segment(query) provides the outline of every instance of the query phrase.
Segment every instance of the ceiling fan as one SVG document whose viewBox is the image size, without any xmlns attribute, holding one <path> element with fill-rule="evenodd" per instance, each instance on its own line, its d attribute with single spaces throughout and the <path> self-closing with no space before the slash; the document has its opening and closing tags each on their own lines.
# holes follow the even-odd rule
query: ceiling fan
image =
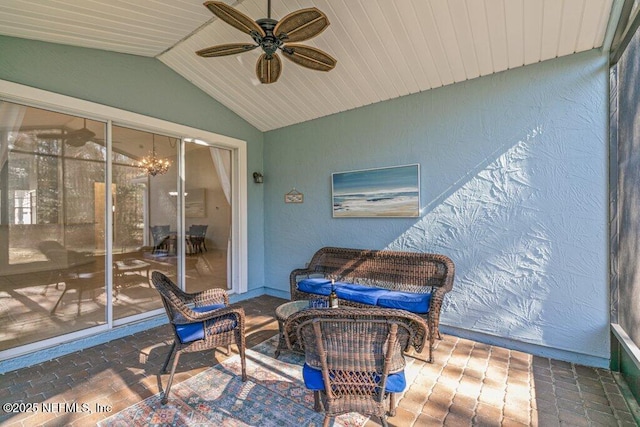
<svg viewBox="0 0 640 427">
<path fill-rule="evenodd" d="M 327 28 L 329 24 L 327 16 L 315 7 L 298 10 L 287 15 L 279 21 L 271 18 L 271 0 L 268 0 L 268 17 L 254 21 L 246 15 L 220 1 L 208 1 L 203 4 L 215 15 L 230 25 L 251 36 L 256 44 L 238 43 L 218 45 L 196 51 L 196 54 L 204 58 L 223 56 L 242 53 L 261 47 L 264 53 L 259 57 L 256 66 L 256 74 L 261 83 L 267 84 L 276 82 L 281 74 L 282 66 L 281 61 L 276 52 L 279 48 L 285 57 L 297 64 L 314 70 L 329 71 L 333 69 L 338 61 L 320 49 L 296 43 L 315 37 Z"/>
<path fill-rule="evenodd" d="M 84 119 L 84 123 L 83 128 L 69 131 L 62 133 L 42 133 L 38 134 L 38 138 L 42 139 L 57 140 L 61 140 L 65 143 L 71 146 L 76 147 L 81 147 L 87 142 L 93 139 L 96 135 L 95 133 L 86 127 L 86 119 Z"/>
</svg>

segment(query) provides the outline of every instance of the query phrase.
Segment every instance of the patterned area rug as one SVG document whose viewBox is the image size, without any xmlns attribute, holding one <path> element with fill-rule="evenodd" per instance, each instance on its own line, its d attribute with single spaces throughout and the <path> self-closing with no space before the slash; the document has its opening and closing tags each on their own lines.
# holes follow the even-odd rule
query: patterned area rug
<svg viewBox="0 0 640 427">
<path fill-rule="evenodd" d="M 241 369 L 239 355 L 235 356 L 193 377 L 173 386 L 167 405 L 160 404 L 161 395 L 157 394 L 118 413 L 100 422 L 98 426 L 120 426 L 124 427 L 147 426 L 238 426 L 283 427 L 321 426 L 324 418 L 323 414 L 315 412 L 313 394 L 305 388 L 302 378 L 302 365 L 305 357 L 284 350 L 276 361 L 273 357 L 278 341 L 276 336 L 246 351 L 248 381 L 243 383 L 240 376 Z M 351 413 L 337 417 L 332 426 L 359 427 L 364 425 L 368 418 L 356 413 Z"/>
</svg>

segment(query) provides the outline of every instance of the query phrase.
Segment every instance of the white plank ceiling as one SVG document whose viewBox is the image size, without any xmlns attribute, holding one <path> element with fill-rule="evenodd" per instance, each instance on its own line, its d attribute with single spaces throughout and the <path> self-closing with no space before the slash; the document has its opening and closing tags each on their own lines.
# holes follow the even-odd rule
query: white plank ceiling
<svg viewBox="0 0 640 427">
<path fill-rule="evenodd" d="M 278 82 L 270 85 L 259 84 L 255 75 L 255 63 L 261 52 L 257 49 L 240 55 L 205 59 L 193 54 L 197 50 L 217 44 L 251 42 L 250 37 L 216 18 L 197 0 L 0 0 L 0 34 L 11 36 L 114 51 L 157 58 L 263 132 L 370 104 L 602 46 L 614 0 L 272 0 L 272 17 L 278 20 L 294 10 L 315 6 L 327 15 L 331 24 L 327 30 L 304 44 L 324 50 L 338 60 L 336 68 L 328 73 L 309 70 L 283 58 L 283 71 Z M 225 1 L 255 20 L 267 16 L 267 0 Z"/>
</svg>

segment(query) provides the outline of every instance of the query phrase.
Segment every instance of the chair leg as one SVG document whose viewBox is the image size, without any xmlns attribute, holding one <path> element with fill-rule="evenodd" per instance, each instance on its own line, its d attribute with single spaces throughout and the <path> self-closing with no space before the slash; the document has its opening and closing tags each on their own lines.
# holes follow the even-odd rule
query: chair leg
<svg viewBox="0 0 640 427">
<path fill-rule="evenodd" d="M 81 307 L 82 295 L 83 291 L 81 286 L 80 286 L 77 291 L 78 291 L 78 301 L 77 316 L 80 316 L 81 312 Z"/>
<path fill-rule="evenodd" d="M 238 340 L 237 338 L 237 345 L 240 355 L 241 360 L 242 380 L 243 382 L 247 381 L 246 366 L 245 347 L 244 338 L 243 336 Z"/>
<path fill-rule="evenodd" d="M 390 393 L 390 403 L 389 416 L 393 417 L 394 416 L 396 415 L 396 394 L 394 393 Z"/>
<path fill-rule="evenodd" d="M 176 345 L 175 340 L 174 343 L 172 345 L 171 349 L 168 354 L 163 366 L 161 370 L 161 373 L 166 373 L 166 370 L 172 355 L 173 355 L 174 351 L 175 351 Z"/>
<path fill-rule="evenodd" d="M 320 399 L 320 391 L 316 390 L 314 392 L 314 410 L 317 412 L 322 412 L 322 407 Z"/>
<path fill-rule="evenodd" d="M 428 363 L 433 363 L 433 348 L 436 335 L 439 335 L 439 331 L 436 324 L 436 320 L 430 316 L 427 323 L 428 327 L 428 338 L 429 354 Z"/>
<path fill-rule="evenodd" d="M 433 363 L 433 349 L 434 339 L 432 335 L 430 335 L 429 340 L 429 356 L 428 363 Z"/>
<path fill-rule="evenodd" d="M 163 405 L 167 403 L 168 402 L 168 398 L 172 384 L 173 379 L 178 362 L 180 355 L 180 351 L 178 351 L 175 355 L 174 361 L 168 382 L 165 390 L 162 397 L 161 402 Z"/>
<path fill-rule="evenodd" d="M 68 287 L 65 282 L 65 287 L 63 290 L 63 291 L 58 300 L 52 309 L 51 308 L 50 314 L 53 314 L 59 305 L 64 296 L 68 289 Z"/>
</svg>

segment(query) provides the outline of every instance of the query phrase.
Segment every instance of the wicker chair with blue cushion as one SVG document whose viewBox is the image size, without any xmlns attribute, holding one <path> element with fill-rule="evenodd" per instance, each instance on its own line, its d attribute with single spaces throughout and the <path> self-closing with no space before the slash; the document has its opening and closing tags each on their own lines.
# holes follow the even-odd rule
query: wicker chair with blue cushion
<svg viewBox="0 0 640 427">
<path fill-rule="evenodd" d="M 350 412 L 379 416 L 383 425 L 387 426 L 386 415 L 394 416 L 396 405 L 395 393 L 403 392 L 406 387 L 404 352 L 412 345 L 417 345 L 418 351 L 422 350 L 427 332 L 427 323 L 420 316 L 401 310 L 371 307 L 365 308 L 306 309 L 291 315 L 284 323 L 285 336 L 291 349 L 291 333 L 305 352 L 305 363 L 303 367 L 303 377 L 307 388 L 314 391 L 316 412 L 325 411 L 324 427 L 330 426 L 331 417 Z"/>
<path fill-rule="evenodd" d="M 162 373 L 166 373 L 167 367 L 172 355 L 176 354 L 174 360 L 169 379 L 162 400 L 163 404 L 167 403 L 174 375 L 181 353 L 207 350 L 222 346 L 228 347 L 235 343 L 238 348 L 241 360 L 242 372 L 242 381 L 246 381 L 245 338 L 245 319 L 244 310 L 240 307 L 230 307 L 228 296 L 225 290 L 219 289 L 210 289 L 196 293 L 187 293 L 178 288 L 170 279 L 158 271 L 153 271 L 152 276 L 153 284 L 162 296 L 162 300 L 174 332 L 174 342 L 162 368 Z"/>
</svg>

